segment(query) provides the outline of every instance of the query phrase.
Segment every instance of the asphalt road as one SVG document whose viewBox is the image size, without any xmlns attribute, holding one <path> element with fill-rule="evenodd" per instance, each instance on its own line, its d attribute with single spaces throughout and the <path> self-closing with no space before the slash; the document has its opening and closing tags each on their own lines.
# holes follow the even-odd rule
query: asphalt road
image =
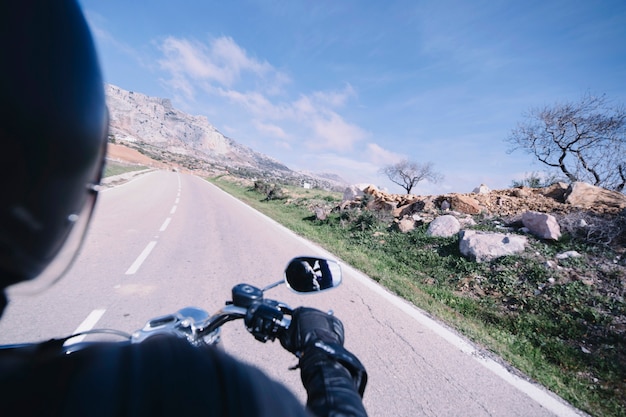
<svg viewBox="0 0 626 417">
<path fill-rule="evenodd" d="M 0 343 L 30 342 L 70 334 L 80 327 L 113 328 L 128 332 L 138 329 L 150 318 L 173 312 L 185 306 L 198 306 L 212 312 L 218 309 L 229 299 L 232 286 L 244 282 L 261 287 L 281 279 L 288 260 L 299 255 L 333 256 L 314 245 L 296 236 L 198 177 L 163 171 L 143 175 L 128 183 L 102 192 L 83 252 L 69 274 L 53 286 L 38 295 L 21 295 L 14 291 L 9 292 L 11 302 L 0 324 Z M 346 347 L 359 356 L 370 376 L 364 402 L 370 416 L 573 416 L 579 413 L 547 391 L 514 375 L 455 334 L 388 292 L 349 266 L 343 265 L 344 281 L 340 287 L 321 294 L 297 295 L 281 285 L 265 295 L 293 306 L 303 305 L 334 311 L 346 327 Z M 285 384 L 304 401 L 305 395 L 297 371 L 287 370 L 297 361 L 277 343 L 261 344 L 246 332 L 242 322 L 232 322 L 222 327 L 225 349 L 240 359 L 254 364 Z"/>
</svg>

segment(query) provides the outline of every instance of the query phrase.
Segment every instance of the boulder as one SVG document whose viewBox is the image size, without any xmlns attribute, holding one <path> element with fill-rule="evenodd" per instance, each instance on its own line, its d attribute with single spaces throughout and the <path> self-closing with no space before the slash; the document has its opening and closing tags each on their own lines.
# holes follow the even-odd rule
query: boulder
<svg viewBox="0 0 626 417">
<path fill-rule="evenodd" d="M 466 228 L 474 226 L 476 226 L 477 223 L 476 222 L 471 216 L 469 216 L 465 217 L 457 218 L 461 226 L 461 228 Z"/>
<path fill-rule="evenodd" d="M 489 194 L 491 191 L 491 189 L 487 186 L 484 184 L 482 184 L 478 187 L 474 188 L 473 193 L 478 194 Z"/>
<path fill-rule="evenodd" d="M 522 214 L 522 224 L 528 229 L 530 233 L 542 239 L 557 240 L 561 237 L 560 227 L 555 217 L 551 215 L 543 213 L 529 211 Z"/>
<path fill-rule="evenodd" d="M 538 192 L 546 197 L 551 198 L 561 203 L 565 202 L 565 195 L 569 187 L 567 183 L 562 182 L 558 182 L 546 187 L 538 190 Z"/>
<path fill-rule="evenodd" d="M 582 182 L 574 182 L 569 187 L 565 195 L 565 203 L 582 208 L 594 208 L 601 205 L 622 209 L 626 208 L 626 195 L 616 191 L 609 190 Z"/>
<path fill-rule="evenodd" d="M 370 184 L 363 189 L 363 193 L 375 196 L 381 193 L 376 186 Z"/>
<path fill-rule="evenodd" d="M 330 211 L 326 208 L 325 207 L 316 206 L 313 210 L 315 214 L 316 219 L 321 221 L 326 220 Z"/>
<path fill-rule="evenodd" d="M 451 208 L 456 211 L 466 214 L 480 214 L 480 209 L 479 202 L 475 199 L 471 197 L 464 195 L 460 195 L 456 194 L 456 195 L 451 196 L 450 201 Z"/>
<path fill-rule="evenodd" d="M 426 212 L 433 212 L 437 210 L 436 202 L 436 198 L 431 196 L 426 196 L 428 197 L 424 197 L 423 201 L 424 205 L 421 211 Z"/>
<path fill-rule="evenodd" d="M 355 200 L 358 197 L 360 197 L 364 195 L 364 194 L 363 190 L 369 186 L 371 184 L 355 184 L 348 187 L 344 190 L 343 197 L 343 202 Z"/>
<path fill-rule="evenodd" d="M 556 259 L 561 260 L 572 258 L 577 258 L 582 256 L 579 252 L 575 251 L 571 250 L 573 251 L 568 251 L 560 253 L 555 256 Z"/>
<path fill-rule="evenodd" d="M 410 216 L 415 213 L 423 210 L 425 206 L 425 202 L 418 200 L 409 204 L 398 206 L 393 212 L 394 217 L 398 218 L 402 218 L 406 216 Z"/>
<path fill-rule="evenodd" d="M 519 188 L 515 188 L 510 191 L 510 195 L 519 198 L 523 198 L 528 197 L 532 195 L 532 190 L 526 187 L 517 187 Z"/>
<path fill-rule="evenodd" d="M 446 215 L 435 218 L 429 225 L 427 232 L 428 236 L 443 237 L 450 237 L 456 235 L 460 230 L 461 226 L 459 221 L 454 216 L 450 215 Z"/>
<path fill-rule="evenodd" d="M 403 233 L 407 233 L 415 229 L 416 224 L 416 220 L 412 217 L 405 217 L 397 222 L 396 224 L 397 230 Z"/>
<path fill-rule="evenodd" d="M 382 199 L 375 199 L 371 201 L 366 206 L 368 210 L 374 211 L 393 212 L 396 208 L 396 203 L 391 201 L 387 201 Z"/>
<path fill-rule="evenodd" d="M 460 232 L 460 250 L 463 255 L 470 259 L 480 262 L 490 261 L 500 257 L 510 255 L 524 251 L 527 243 L 527 238 L 523 236 L 507 234 L 473 231 L 474 230 L 464 230 Z"/>
</svg>

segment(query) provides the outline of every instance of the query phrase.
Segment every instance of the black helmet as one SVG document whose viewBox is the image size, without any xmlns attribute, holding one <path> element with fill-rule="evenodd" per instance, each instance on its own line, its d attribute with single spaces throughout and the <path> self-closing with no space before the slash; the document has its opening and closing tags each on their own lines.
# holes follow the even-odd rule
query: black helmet
<svg viewBox="0 0 626 417">
<path fill-rule="evenodd" d="M 22 0 L 3 3 L 0 7 L 0 265 L 0 290 L 14 283 L 37 277 L 58 254 L 79 220 L 87 223 L 97 194 L 96 187 L 101 178 L 106 147 L 108 121 L 102 79 L 92 38 L 83 15 L 75 1 Z"/>
</svg>

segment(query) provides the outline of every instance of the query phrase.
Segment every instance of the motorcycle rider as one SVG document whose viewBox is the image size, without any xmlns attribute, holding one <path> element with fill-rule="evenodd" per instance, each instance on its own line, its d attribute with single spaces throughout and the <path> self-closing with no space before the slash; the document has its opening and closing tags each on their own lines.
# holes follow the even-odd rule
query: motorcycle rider
<svg viewBox="0 0 626 417">
<path fill-rule="evenodd" d="M 105 159 L 108 121 L 102 80 L 91 35 L 79 7 L 74 0 L 23 0 L 18 2 L 4 2 L 0 8 L 0 101 L 0 314 L 7 305 L 6 288 L 17 283 L 33 280 L 57 279 L 72 262 L 88 224 L 96 199 Z M 99 343 L 69 355 L 59 354 L 62 343 L 55 340 L 27 347 L 0 350 L 0 415 L 123 416 L 127 415 L 304 416 L 311 412 L 319 416 L 366 416 L 361 399 L 367 378 L 366 372 L 356 357 L 345 349 L 343 326 L 338 319 L 315 309 L 301 308 L 294 311 L 292 325 L 279 341 L 286 349 L 298 355 L 302 381 L 308 393 L 307 411 L 285 387 L 271 380 L 260 371 L 212 348 L 197 348 L 174 336 L 156 336 L 138 344 Z M 245 323 L 252 327 L 264 318 L 251 315 Z"/>
</svg>

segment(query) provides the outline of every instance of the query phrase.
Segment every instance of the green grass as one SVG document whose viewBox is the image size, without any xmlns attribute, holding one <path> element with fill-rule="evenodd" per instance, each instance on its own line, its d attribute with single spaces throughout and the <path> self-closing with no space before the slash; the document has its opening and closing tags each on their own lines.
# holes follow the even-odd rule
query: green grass
<svg viewBox="0 0 626 417">
<path fill-rule="evenodd" d="M 302 236 L 317 243 L 392 291 L 452 326 L 472 340 L 500 356 L 520 370 L 586 412 L 599 416 L 626 416 L 626 349 L 623 333 L 616 331 L 615 317 L 625 317 L 623 295 L 603 291 L 571 276 L 589 274 L 599 281 L 622 280 L 621 270 L 589 267 L 590 259 L 614 255 L 573 242 L 564 241 L 551 245 L 535 240 L 525 254 L 501 258 L 490 263 L 476 263 L 465 259 L 459 252 L 458 238 L 434 238 L 427 235 L 425 225 L 407 234 L 390 231 L 375 213 L 367 211 L 348 211 L 332 214 L 325 220 L 316 220 L 310 209 L 313 205 L 338 203 L 339 194 L 285 187 L 287 198 L 266 201 L 262 194 L 222 178 L 210 180 L 223 189 Z M 592 258 L 573 258 L 562 262 L 563 270 L 545 267 L 545 259 L 568 249 L 591 252 Z"/>
<path fill-rule="evenodd" d="M 114 161 L 109 161 L 109 159 L 106 163 L 104 175 L 105 179 L 107 177 L 123 174 L 123 173 L 135 171 L 147 169 L 148 167 L 140 165 L 133 165 L 125 164 Z"/>
</svg>

